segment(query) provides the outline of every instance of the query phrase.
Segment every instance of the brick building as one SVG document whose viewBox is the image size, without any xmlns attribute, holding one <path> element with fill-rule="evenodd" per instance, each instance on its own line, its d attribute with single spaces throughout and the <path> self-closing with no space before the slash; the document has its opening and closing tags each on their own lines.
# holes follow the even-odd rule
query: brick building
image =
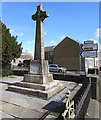
<svg viewBox="0 0 101 120">
<path fill-rule="evenodd" d="M 54 48 L 53 53 L 53 63 L 56 64 L 60 65 L 61 66 L 65 67 L 69 70 L 77 71 L 81 70 L 84 71 L 85 69 L 85 65 L 84 58 L 81 58 L 80 55 L 80 50 L 79 43 L 76 41 L 68 37 L 65 38 Z"/>
<path fill-rule="evenodd" d="M 48 63 L 51 64 L 53 63 L 53 49 L 56 47 L 54 46 L 49 46 L 45 47 L 45 59 L 48 60 Z"/>
</svg>

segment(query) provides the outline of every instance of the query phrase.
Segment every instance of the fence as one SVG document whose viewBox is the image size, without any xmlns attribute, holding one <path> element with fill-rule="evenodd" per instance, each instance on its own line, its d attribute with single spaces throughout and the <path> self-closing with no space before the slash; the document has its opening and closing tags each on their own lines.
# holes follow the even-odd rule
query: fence
<svg viewBox="0 0 101 120">
<path fill-rule="evenodd" d="M 66 98 L 67 96 L 66 100 L 67 98 L 66 102 L 66 106 L 64 112 L 63 114 L 62 112 L 62 117 L 67 120 L 69 119 L 69 120 L 73 119 L 72 120 L 84 119 L 85 115 L 87 111 L 88 106 L 90 101 L 91 93 L 91 84 L 90 82 L 87 86 L 83 86 L 77 94 L 79 95 L 76 96 L 75 94 L 75 96 L 71 101 L 70 97 L 70 93 L 68 91 Z"/>
</svg>

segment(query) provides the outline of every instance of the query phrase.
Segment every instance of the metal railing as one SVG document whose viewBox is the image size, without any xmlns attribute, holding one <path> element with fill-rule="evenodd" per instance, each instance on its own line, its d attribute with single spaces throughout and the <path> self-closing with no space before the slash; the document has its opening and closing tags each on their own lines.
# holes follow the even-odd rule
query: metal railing
<svg viewBox="0 0 101 120">
<path fill-rule="evenodd" d="M 78 101 L 74 102 L 76 101 L 72 99 L 70 99 L 70 96 L 71 92 L 69 91 L 67 92 L 66 99 L 66 106 L 64 112 L 63 111 L 62 116 L 64 120 L 69 120 L 67 119 L 72 120 L 77 120 L 82 118 L 83 119 L 84 118 L 87 111 L 88 106 L 90 99 L 91 93 L 90 95 L 91 85 L 90 83 L 84 88 L 86 89 L 82 88 L 83 89 L 84 89 L 82 93 L 82 95 L 81 93 L 78 99 L 75 99 Z"/>
<path fill-rule="evenodd" d="M 68 120 L 74 119 L 75 116 L 74 111 L 74 101 L 70 99 L 70 93 L 72 92 L 68 91 L 66 95 L 66 108 L 64 112 L 62 113 L 62 117 L 67 120 L 70 119 Z"/>
<path fill-rule="evenodd" d="M 73 119 L 78 120 L 80 118 L 84 118 L 87 111 L 88 105 L 90 100 L 91 92 L 91 84 L 89 84 L 85 89 L 81 95 L 80 96 L 77 103 L 75 105 L 75 118 Z"/>
</svg>

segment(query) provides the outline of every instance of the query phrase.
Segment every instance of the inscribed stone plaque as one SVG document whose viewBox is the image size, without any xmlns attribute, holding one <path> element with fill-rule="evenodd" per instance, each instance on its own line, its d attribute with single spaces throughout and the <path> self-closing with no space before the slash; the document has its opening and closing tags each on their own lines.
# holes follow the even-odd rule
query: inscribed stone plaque
<svg viewBox="0 0 101 120">
<path fill-rule="evenodd" d="M 37 62 L 34 62 L 30 63 L 30 73 L 31 73 L 34 74 L 32 73 L 37 74 L 39 71 L 39 63 Z"/>
</svg>

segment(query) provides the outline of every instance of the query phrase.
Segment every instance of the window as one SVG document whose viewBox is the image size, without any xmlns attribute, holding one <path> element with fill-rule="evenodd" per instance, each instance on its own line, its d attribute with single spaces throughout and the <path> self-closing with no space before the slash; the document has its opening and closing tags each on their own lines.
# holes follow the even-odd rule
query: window
<svg viewBox="0 0 101 120">
<path fill-rule="evenodd" d="M 49 51 L 49 56 L 52 56 L 53 55 L 53 51 Z"/>
<path fill-rule="evenodd" d="M 16 59 L 15 60 L 14 58 L 13 63 L 16 63 Z"/>
</svg>

